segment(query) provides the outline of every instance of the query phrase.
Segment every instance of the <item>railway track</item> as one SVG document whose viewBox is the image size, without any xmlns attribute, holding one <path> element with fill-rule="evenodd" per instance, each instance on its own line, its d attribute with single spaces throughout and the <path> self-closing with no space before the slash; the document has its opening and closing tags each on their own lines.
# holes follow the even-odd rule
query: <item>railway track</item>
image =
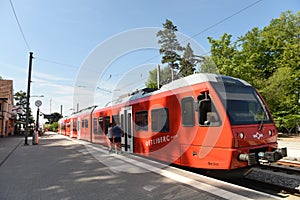
<svg viewBox="0 0 300 200">
<path fill-rule="evenodd" d="M 264 164 L 257 166 L 245 171 L 240 171 L 232 173 L 226 171 L 221 173 L 213 171 L 206 171 L 200 170 L 186 169 L 204 175 L 231 183 L 248 188 L 266 193 L 286 199 L 300 199 L 300 163 L 295 161 L 285 160 L 280 160 L 279 162 L 272 164 Z"/>
<path fill-rule="evenodd" d="M 291 161 L 287 160 L 280 160 L 282 161 L 271 164 L 264 164 L 257 167 L 254 167 L 244 174 L 247 179 L 250 179 L 273 185 L 275 185 L 281 187 L 286 190 L 294 191 L 295 192 L 300 193 L 300 163 L 298 162 Z"/>
<path fill-rule="evenodd" d="M 291 160 L 282 159 L 278 161 L 277 160 L 277 165 L 280 166 L 280 165 L 284 166 L 288 166 L 295 169 L 295 170 L 299 170 L 300 172 L 300 163 L 299 161 L 295 161 Z"/>
</svg>

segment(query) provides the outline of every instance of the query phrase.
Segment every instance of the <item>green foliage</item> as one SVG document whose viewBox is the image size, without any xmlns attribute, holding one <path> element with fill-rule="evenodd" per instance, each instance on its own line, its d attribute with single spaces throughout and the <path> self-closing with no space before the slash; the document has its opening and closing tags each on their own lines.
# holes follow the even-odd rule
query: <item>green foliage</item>
<svg viewBox="0 0 300 200">
<path fill-rule="evenodd" d="M 58 126 L 58 122 L 53 122 L 50 126 L 50 131 L 57 132 Z"/>
<path fill-rule="evenodd" d="M 58 128 L 58 122 L 54 122 L 51 124 L 45 124 L 44 128 L 48 130 L 49 131 L 57 132 Z"/>
<path fill-rule="evenodd" d="M 16 106 L 20 106 L 24 111 L 24 113 L 18 113 L 17 115 L 17 119 L 23 122 L 27 121 L 26 120 L 26 108 L 27 96 L 26 92 L 25 92 L 21 90 L 20 91 L 15 93 L 14 96 L 15 104 Z M 33 119 L 31 108 L 29 108 L 29 124 L 34 123 L 34 117 Z"/>
<path fill-rule="evenodd" d="M 174 23 L 166 18 L 166 22 L 163 25 L 163 30 L 158 31 L 157 36 L 161 38 L 158 41 L 159 44 L 161 44 L 161 48 L 159 50 L 160 54 L 162 54 L 162 64 L 167 63 L 168 63 L 168 66 L 172 69 L 178 69 L 179 67 L 179 63 L 181 59 L 180 55 L 177 53 L 183 51 L 184 48 L 180 45 L 177 39 L 175 32 L 178 31 L 176 26 L 172 24 Z M 172 79 L 174 78 L 173 71 L 172 72 Z"/>
<path fill-rule="evenodd" d="M 213 61 L 211 57 L 207 56 L 206 58 L 205 56 L 201 64 L 201 66 L 199 71 L 201 72 L 199 73 L 218 73 L 218 69 L 216 65 Z"/>
<path fill-rule="evenodd" d="M 161 73 L 161 85 L 168 83 L 176 78 L 180 77 L 184 77 L 193 74 L 196 69 L 195 67 L 197 63 L 201 62 L 203 58 L 194 54 L 189 42 L 186 47 L 187 48 L 183 48 L 179 43 L 176 36 L 175 32 L 179 30 L 176 27 L 171 20 L 166 19 L 166 21 L 163 25 L 163 30 L 158 31 L 157 36 L 159 38 L 158 43 L 161 44 L 161 48 L 159 50 L 160 54 L 162 54 L 162 58 L 161 63 L 164 64 L 169 64 L 165 68 L 161 70 L 160 75 Z M 155 69 L 149 72 L 149 77 L 146 83 L 147 88 L 157 88 L 157 73 Z M 174 71 L 174 69 L 178 69 L 180 71 L 176 74 Z M 184 51 L 182 58 L 179 53 Z"/>
<path fill-rule="evenodd" d="M 294 14 L 290 11 L 282 13 L 280 17 L 271 21 L 269 25 L 265 27 L 261 30 L 256 27 L 249 31 L 243 36 L 239 37 L 236 41 L 231 41 L 231 35 L 226 33 L 218 40 L 209 37 L 208 39 L 211 45 L 211 60 L 216 64 L 218 71 L 222 74 L 240 78 L 246 80 L 259 90 L 262 94 L 274 116 L 275 120 L 281 122 L 281 125 L 277 127 L 282 130 L 284 126 L 286 130 L 295 130 L 295 123 L 290 121 L 295 121 L 300 115 L 300 110 L 298 102 L 299 98 L 300 86 L 299 82 L 300 74 L 300 12 Z M 206 71 L 211 64 L 208 60 L 202 67 L 200 71 Z"/>
<path fill-rule="evenodd" d="M 160 69 L 160 81 L 161 81 L 160 85 L 163 85 L 170 82 L 171 81 L 171 77 L 170 68 L 166 67 L 162 69 Z M 149 75 L 148 82 L 146 82 L 146 87 L 151 88 L 157 88 L 157 70 L 156 68 L 150 71 L 149 70 Z"/>
<path fill-rule="evenodd" d="M 60 120 L 63 116 L 59 113 L 55 112 L 56 113 L 51 113 L 52 116 L 54 116 L 54 119 L 51 120 L 51 123 L 54 123 L 59 121 L 59 118 Z"/>
<path fill-rule="evenodd" d="M 193 52 L 192 47 L 191 49 L 190 43 L 188 43 L 184 51 L 182 59 L 180 61 L 180 67 L 179 76 L 184 77 L 193 74 L 196 69 L 195 67 L 197 63 L 198 63 L 202 60 L 200 58 L 196 58 L 196 56 Z"/>
<path fill-rule="evenodd" d="M 293 132 L 297 133 L 299 132 L 300 122 L 300 115 L 295 114 L 291 114 L 281 113 L 281 115 L 275 115 L 279 113 L 276 113 L 274 114 L 275 118 L 275 123 L 279 131 L 284 132 L 292 133 Z M 285 116 L 280 116 L 283 115 Z"/>
</svg>

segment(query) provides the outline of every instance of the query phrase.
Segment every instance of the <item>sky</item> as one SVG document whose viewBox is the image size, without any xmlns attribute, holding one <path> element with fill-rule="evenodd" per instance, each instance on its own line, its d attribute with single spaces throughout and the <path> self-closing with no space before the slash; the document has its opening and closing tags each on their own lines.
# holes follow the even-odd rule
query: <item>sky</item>
<svg viewBox="0 0 300 200">
<path fill-rule="evenodd" d="M 188 42 L 193 43 L 192 47 L 196 55 L 209 55 L 210 46 L 207 37 L 218 39 L 225 33 L 231 34 L 234 40 L 256 27 L 261 29 L 269 24 L 272 19 L 279 17 L 281 13 L 290 10 L 294 13 L 300 11 L 300 4 L 299 0 L 190 0 L 175 0 L 171 1 L 163 0 L 87 0 L 83 1 L 65 0 L 25 0 L 0 0 L 0 7 L 0 76 L 4 79 L 14 80 L 14 92 L 27 91 L 29 52 L 33 52 L 32 76 L 30 105 L 34 113 L 36 109 L 34 102 L 40 99 L 43 103 L 39 110 L 46 114 L 60 112 L 61 105 L 64 117 L 75 111 L 93 105 L 103 106 L 108 102 L 120 95 L 143 87 L 148 78 L 148 71 L 155 68 L 160 62 L 161 58 L 158 51 L 159 47 L 155 33 L 162 28 L 162 24 L 169 18 L 178 29 L 178 39 L 184 46 Z M 13 9 L 17 17 L 21 30 L 19 27 Z M 35 97 L 41 95 L 45 97 Z"/>
</svg>

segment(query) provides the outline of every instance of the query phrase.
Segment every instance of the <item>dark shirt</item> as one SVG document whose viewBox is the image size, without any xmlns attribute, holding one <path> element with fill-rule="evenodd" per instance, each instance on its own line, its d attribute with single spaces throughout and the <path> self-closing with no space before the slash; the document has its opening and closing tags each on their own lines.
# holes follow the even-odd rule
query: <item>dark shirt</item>
<svg viewBox="0 0 300 200">
<path fill-rule="evenodd" d="M 122 131 L 120 127 L 116 125 L 116 127 L 115 125 L 112 129 L 113 135 L 115 138 L 120 137 L 121 137 Z"/>
</svg>

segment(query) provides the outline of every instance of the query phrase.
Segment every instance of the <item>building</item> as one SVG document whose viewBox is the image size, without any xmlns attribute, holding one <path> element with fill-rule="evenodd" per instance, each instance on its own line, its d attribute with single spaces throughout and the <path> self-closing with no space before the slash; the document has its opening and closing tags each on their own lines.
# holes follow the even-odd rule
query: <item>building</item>
<svg viewBox="0 0 300 200">
<path fill-rule="evenodd" d="M 0 136 L 2 137 L 12 135 L 14 134 L 14 128 L 15 114 L 12 113 L 12 108 L 14 103 L 13 88 L 13 81 L 11 80 L 0 80 Z"/>
</svg>

